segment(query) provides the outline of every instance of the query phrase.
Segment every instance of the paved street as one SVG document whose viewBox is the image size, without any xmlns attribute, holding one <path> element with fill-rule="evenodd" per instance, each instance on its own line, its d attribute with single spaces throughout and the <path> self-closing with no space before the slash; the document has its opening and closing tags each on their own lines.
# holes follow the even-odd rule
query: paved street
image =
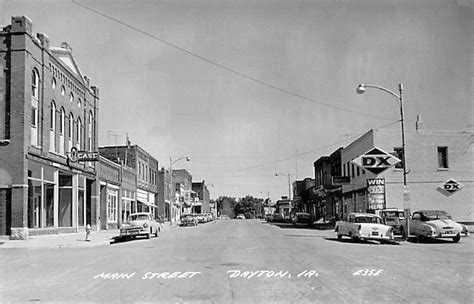
<svg viewBox="0 0 474 304">
<path fill-rule="evenodd" d="M 221 220 L 193 227 L 172 229 L 151 240 L 138 240 L 93 247 L 59 248 L 1 248 L 0 297 L 2 302 L 18 301 L 63 302 L 168 302 L 239 303 L 404 303 L 472 303 L 474 296 L 473 289 L 474 237 L 463 238 L 457 245 L 450 242 L 408 243 L 397 245 L 381 245 L 377 243 L 351 243 L 347 240 L 338 243 L 332 231 L 293 228 L 287 225 L 278 226 L 256 220 Z"/>
</svg>

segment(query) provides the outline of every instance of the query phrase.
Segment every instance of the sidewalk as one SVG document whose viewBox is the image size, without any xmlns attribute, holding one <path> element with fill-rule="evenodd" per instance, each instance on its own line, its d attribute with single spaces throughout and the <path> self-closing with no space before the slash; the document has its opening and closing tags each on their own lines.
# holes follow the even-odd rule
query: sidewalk
<svg viewBox="0 0 474 304">
<path fill-rule="evenodd" d="M 108 245 L 113 242 L 115 237 L 118 237 L 119 233 L 119 229 L 113 229 L 109 230 L 93 231 L 90 235 L 90 241 L 86 241 L 86 236 L 85 229 L 77 233 L 68 233 L 53 235 L 48 235 L 32 236 L 27 240 L 10 240 L 6 238 L 0 238 L 0 250 L 6 248 L 56 248 L 79 247 L 92 247 L 104 245 Z M 161 233 L 166 233 L 169 231 L 178 227 L 177 225 L 170 226 L 169 223 L 162 223 Z"/>
</svg>

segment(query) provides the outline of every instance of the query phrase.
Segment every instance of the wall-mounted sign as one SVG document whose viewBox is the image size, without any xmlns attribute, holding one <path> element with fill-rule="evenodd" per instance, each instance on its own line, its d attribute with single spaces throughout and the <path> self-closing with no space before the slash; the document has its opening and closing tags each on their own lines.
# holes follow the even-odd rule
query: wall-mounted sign
<svg viewBox="0 0 474 304">
<path fill-rule="evenodd" d="M 389 168 L 402 161 L 394 156 L 380 149 L 375 147 L 364 154 L 358 157 L 351 161 L 353 163 L 375 174 L 379 174 Z"/>
<path fill-rule="evenodd" d="M 368 206 L 368 209 L 373 210 L 377 210 L 384 209 L 386 205 L 385 188 L 385 178 L 374 178 L 372 179 L 367 179 Z"/>
<path fill-rule="evenodd" d="M 449 180 L 440 185 L 438 189 L 441 190 L 442 193 L 449 196 L 462 189 L 464 185 L 460 183 L 453 179 L 449 179 Z"/>
<path fill-rule="evenodd" d="M 97 161 L 99 160 L 99 156 L 98 152 L 82 151 L 78 151 L 76 147 L 72 147 L 68 155 L 68 159 L 73 162 L 78 162 L 93 161 Z"/>
</svg>

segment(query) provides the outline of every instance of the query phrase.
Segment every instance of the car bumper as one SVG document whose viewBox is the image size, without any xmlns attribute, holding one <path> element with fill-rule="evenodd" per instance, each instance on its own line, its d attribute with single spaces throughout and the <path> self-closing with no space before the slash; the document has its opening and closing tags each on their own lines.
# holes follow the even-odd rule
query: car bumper
<svg viewBox="0 0 474 304">
<path fill-rule="evenodd" d="M 142 235 L 146 235 L 150 232 L 149 231 L 147 228 L 146 230 L 142 228 L 129 228 L 131 229 L 126 229 L 120 230 L 120 235 L 121 237 L 126 236 L 133 236 Z"/>
</svg>

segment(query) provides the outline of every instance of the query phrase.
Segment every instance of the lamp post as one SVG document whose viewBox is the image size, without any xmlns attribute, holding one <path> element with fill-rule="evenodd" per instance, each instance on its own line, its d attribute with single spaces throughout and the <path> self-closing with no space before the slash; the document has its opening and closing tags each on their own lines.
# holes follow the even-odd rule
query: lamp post
<svg viewBox="0 0 474 304">
<path fill-rule="evenodd" d="M 173 212 L 174 208 L 175 190 L 173 184 L 173 179 L 172 166 L 178 161 L 185 159 L 186 161 L 190 161 L 190 158 L 186 156 L 187 157 L 181 157 L 175 160 L 172 160 L 171 156 L 170 159 L 170 164 L 169 168 L 170 176 L 170 189 L 169 193 L 170 209 L 170 227 L 172 224 Z"/>
<path fill-rule="evenodd" d="M 408 239 L 409 233 L 409 216 L 410 211 L 409 192 L 407 184 L 407 179 L 406 158 L 405 135 L 404 125 L 403 102 L 403 86 L 400 82 L 399 87 L 399 94 L 380 86 L 374 85 L 359 84 L 356 90 L 357 94 L 362 94 L 366 92 L 366 88 L 372 88 L 381 90 L 388 93 L 396 98 L 397 102 L 398 100 L 400 115 L 401 133 L 402 147 L 402 160 L 403 174 L 404 196 L 404 204 L 406 223 L 406 239 Z"/>
</svg>

